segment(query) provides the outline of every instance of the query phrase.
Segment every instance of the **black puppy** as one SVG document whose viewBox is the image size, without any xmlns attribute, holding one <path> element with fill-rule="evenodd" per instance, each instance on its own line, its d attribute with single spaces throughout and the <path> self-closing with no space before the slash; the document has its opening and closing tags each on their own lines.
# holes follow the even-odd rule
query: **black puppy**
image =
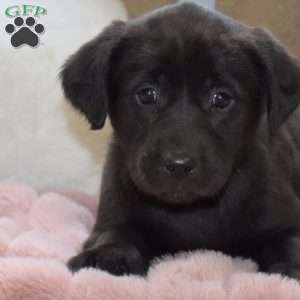
<svg viewBox="0 0 300 300">
<path fill-rule="evenodd" d="M 181 251 L 204 248 L 218 250 L 233 256 L 249 257 L 255 260 L 262 271 L 282 273 L 300 279 L 300 119 L 294 111 L 300 101 L 300 63 L 264 30 L 247 26 L 222 15 L 206 10 L 192 2 L 168 6 L 140 18 L 126 22 L 115 22 L 93 40 L 85 45 L 67 61 L 61 74 L 65 94 L 72 104 L 86 116 L 93 129 L 101 129 L 108 114 L 114 130 L 103 178 L 101 198 L 96 226 L 81 253 L 69 262 L 70 269 L 75 270 L 88 266 L 97 267 L 118 275 L 126 273 L 144 274 L 152 258 Z"/>
</svg>

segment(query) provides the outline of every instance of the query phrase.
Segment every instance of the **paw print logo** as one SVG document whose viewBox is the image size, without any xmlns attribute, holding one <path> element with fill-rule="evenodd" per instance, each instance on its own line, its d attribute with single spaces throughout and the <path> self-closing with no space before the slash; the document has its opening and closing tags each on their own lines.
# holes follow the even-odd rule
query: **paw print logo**
<svg viewBox="0 0 300 300">
<path fill-rule="evenodd" d="M 35 18 L 31 17 L 27 17 L 25 22 L 24 24 L 24 19 L 21 17 L 16 17 L 14 20 L 14 24 L 7 24 L 5 28 L 5 31 L 9 34 L 11 34 L 11 43 L 13 47 L 18 47 L 24 44 L 26 44 L 32 47 L 34 47 L 38 45 L 39 41 L 39 35 L 44 32 L 45 28 L 42 24 L 36 24 Z"/>
</svg>

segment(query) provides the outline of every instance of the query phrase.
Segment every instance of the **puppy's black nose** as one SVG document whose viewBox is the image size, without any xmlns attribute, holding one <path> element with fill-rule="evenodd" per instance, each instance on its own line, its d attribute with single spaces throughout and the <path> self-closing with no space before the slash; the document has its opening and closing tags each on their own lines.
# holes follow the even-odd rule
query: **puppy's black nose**
<svg viewBox="0 0 300 300">
<path fill-rule="evenodd" d="M 164 160 L 165 166 L 164 164 L 165 171 L 168 175 L 181 178 L 186 176 L 192 173 L 195 168 L 195 164 L 194 162 L 191 158 L 187 157 L 175 157 L 173 158 L 168 158 Z"/>
</svg>

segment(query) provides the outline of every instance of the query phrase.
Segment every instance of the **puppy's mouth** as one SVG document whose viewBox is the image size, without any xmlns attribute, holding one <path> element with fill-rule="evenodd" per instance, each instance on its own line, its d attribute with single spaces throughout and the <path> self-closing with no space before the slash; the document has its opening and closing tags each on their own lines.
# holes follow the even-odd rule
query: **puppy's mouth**
<svg viewBox="0 0 300 300">
<path fill-rule="evenodd" d="M 135 159 L 129 168 L 131 177 L 137 188 L 151 199 L 162 204 L 173 205 L 189 205 L 197 203 L 205 206 L 215 204 L 224 192 L 225 191 L 232 174 L 232 170 L 230 165 L 226 164 L 221 167 L 215 167 L 215 164 L 205 165 L 187 176 L 178 178 L 174 176 L 167 176 L 158 163 L 154 160 L 144 160 Z"/>
<path fill-rule="evenodd" d="M 172 204 L 190 204 L 196 201 L 199 197 L 200 196 L 195 193 L 182 191 L 180 190 L 174 190 L 176 191 L 158 193 L 160 194 L 158 196 L 160 200 L 161 201 Z"/>
<path fill-rule="evenodd" d="M 212 207 L 218 204 L 220 200 L 225 193 L 229 185 L 231 176 L 233 172 L 231 172 L 227 179 L 219 180 L 218 183 L 213 180 L 213 183 L 208 185 L 204 184 L 202 187 L 200 183 L 198 186 L 181 183 L 173 184 L 172 186 L 166 185 L 162 182 L 158 186 L 157 184 L 153 185 L 148 182 L 143 180 L 141 184 L 137 185 L 142 189 L 143 192 L 147 194 L 158 203 L 163 205 L 186 206 L 194 205 L 205 208 Z"/>
<path fill-rule="evenodd" d="M 212 193 L 206 193 L 199 191 L 201 190 L 194 191 L 178 186 L 171 191 L 163 191 L 158 193 L 157 196 L 159 200 L 164 202 L 168 204 L 181 205 L 188 205 L 197 203 L 197 204 L 205 207 L 215 205 L 220 197 L 226 189 L 227 183 L 221 189 L 216 190 Z"/>
<path fill-rule="evenodd" d="M 134 181 L 139 188 L 146 194 L 147 194 L 158 203 L 162 204 L 173 205 L 178 206 L 195 204 L 196 203 L 204 207 L 215 205 L 220 197 L 226 189 L 227 185 L 227 181 L 222 183 L 214 184 L 214 189 L 211 188 L 211 185 L 204 185 L 202 188 L 201 185 L 189 184 L 189 182 L 179 182 L 171 184 L 171 185 L 167 183 L 162 181 L 154 184 L 149 182 L 145 177 L 145 173 L 141 172 L 140 173 L 139 179 Z"/>
</svg>

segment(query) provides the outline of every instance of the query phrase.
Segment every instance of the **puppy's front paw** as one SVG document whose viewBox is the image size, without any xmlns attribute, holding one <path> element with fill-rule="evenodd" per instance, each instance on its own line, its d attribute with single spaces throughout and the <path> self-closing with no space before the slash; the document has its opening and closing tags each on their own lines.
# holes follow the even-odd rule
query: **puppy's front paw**
<svg viewBox="0 0 300 300">
<path fill-rule="evenodd" d="M 68 266 L 71 271 L 75 272 L 82 268 L 87 267 L 91 267 L 96 268 L 107 271 L 112 274 L 120 276 L 126 274 L 144 274 L 146 270 L 146 263 L 140 252 L 134 246 L 128 245 L 106 245 L 95 249 L 89 250 L 84 251 L 78 255 L 74 257 L 68 262 Z"/>
</svg>

